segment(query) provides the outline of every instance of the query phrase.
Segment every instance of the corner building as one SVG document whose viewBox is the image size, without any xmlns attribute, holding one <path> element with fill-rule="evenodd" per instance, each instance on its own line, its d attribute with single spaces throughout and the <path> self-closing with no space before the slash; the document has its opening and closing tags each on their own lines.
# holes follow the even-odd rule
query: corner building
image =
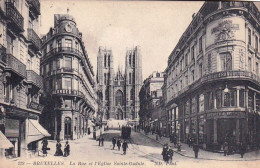
<svg viewBox="0 0 260 168">
<path fill-rule="evenodd" d="M 167 104 L 166 108 L 168 115 L 168 128 L 169 134 L 176 133 L 180 136 L 182 142 L 186 142 L 188 137 L 194 137 L 195 143 L 199 143 L 201 147 L 210 150 L 219 150 L 223 149 L 223 143 L 226 141 L 234 147 L 240 142 L 245 142 L 249 149 L 259 148 L 260 136 L 260 123 L 259 119 L 260 109 L 260 79 L 259 75 L 260 53 L 259 49 L 260 29 L 259 11 L 253 2 L 205 2 L 181 37 L 178 43 L 168 58 L 168 65 L 165 72 L 167 73 L 164 89 Z"/>
<path fill-rule="evenodd" d="M 39 103 L 39 99 L 43 89 L 43 83 L 39 67 L 41 54 L 40 50 L 41 40 L 38 35 L 39 31 L 39 18 L 41 13 L 39 0 L 6 0 L 0 2 L 0 78 L 0 131 L 7 137 L 8 141 L 1 141 L 5 139 L 1 137 L 0 144 L 6 145 L 11 143 L 9 147 L 4 149 L 0 149 L 0 158 L 5 156 L 6 157 L 11 158 L 29 155 L 33 154 L 37 148 L 39 140 L 49 135 L 47 131 L 42 128 L 38 121 L 44 106 Z"/>
<path fill-rule="evenodd" d="M 142 84 L 142 59 L 139 46 L 137 46 L 131 50 L 127 50 L 125 58 L 125 74 L 119 67 L 117 72 L 114 74 L 113 59 L 113 52 L 100 46 L 97 59 L 97 74 L 98 94 L 102 101 L 103 106 L 102 111 L 104 112 L 103 117 L 104 120 L 107 120 L 111 118 L 118 120 L 127 120 L 137 123 L 139 119 L 138 114 L 140 107 L 139 94 Z"/>
<path fill-rule="evenodd" d="M 77 139 L 82 137 L 86 132 L 88 124 L 88 118 L 94 114 L 97 108 L 95 89 L 94 72 L 83 43 L 81 34 L 76 26 L 75 20 L 71 15 L 65 14 L 60 15 L 55 13 L 54 18 L 54 28 L 50 28 L 50 31 L 42 38 L 43 42 L 41 49 L 43 54 L 41 61 L 41 74 L 44 80 L 44 90 L 45 96 L 41 98 L 46 107 L 41 118 L 41 122 L 50 133 L 54 139 Z"/>
</svg>

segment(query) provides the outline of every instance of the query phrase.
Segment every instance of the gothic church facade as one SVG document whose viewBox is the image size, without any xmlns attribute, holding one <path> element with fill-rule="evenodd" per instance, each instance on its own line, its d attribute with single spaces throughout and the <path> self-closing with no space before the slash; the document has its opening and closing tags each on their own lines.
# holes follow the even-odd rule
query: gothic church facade
<svg viewBox="0 0 260 168">
<path fill-rule="evenodd" d="M 111 51 L 103 47 L 99 47 L 97 59 L 97 73 L 98 95 L 102 105 L 101 111 L 103 112 L 103 119 L 106 120 L 111 119 L 122 120 L 137 121 L 139 120 L 138 113 L 140 108 L 139 93 L 140 89 L 142 85 L 142 59 L 139 46 L 137 46 L 132 49 L 126 51 L 125 62 L 125 69 L 124 73 L 119 67 L 116 73 L 114 70 L 114 66 L 112 49 Z"/>
</svg>

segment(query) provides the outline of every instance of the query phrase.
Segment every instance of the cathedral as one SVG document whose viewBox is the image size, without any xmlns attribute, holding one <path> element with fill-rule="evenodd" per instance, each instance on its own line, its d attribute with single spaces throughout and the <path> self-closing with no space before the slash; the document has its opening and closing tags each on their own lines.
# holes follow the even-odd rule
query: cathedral
<svg viewBox="0 0 260 168">
<path fill-rule="evenodd" d="M 97 75 L 98 95 L 101 101 L 102 106 L 101 110 L 103 113 L 103 120 L 114 119 L 119 120 L 138 121 L 139 119 L 138 113 L 140 108 L 139 94 L 142 84 L 142 59 L 139 46 L 137 46 L 132 49 L 126 51 L 125 62 L 125 69 L 124 73 L 119 67 L 116 73 L 114 70 L 113 63 L 113 55 L 112 50 L 107 49 L 103 47 L 99 47 L 97 59 Z"/>
</svg>

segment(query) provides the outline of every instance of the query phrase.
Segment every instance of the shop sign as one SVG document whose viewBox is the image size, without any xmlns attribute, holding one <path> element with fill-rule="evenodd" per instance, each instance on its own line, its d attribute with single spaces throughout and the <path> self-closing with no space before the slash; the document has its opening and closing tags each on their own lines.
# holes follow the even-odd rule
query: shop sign
<svg viewBox="0 0 260 168">
<path fill-rule="evenodd" d="M 245 117 L 245 113 L 243 112 L 214 112 L 216 113 L 211 113 L 207 114 L 207 118 L 222 117 L 231 117 L 229 116 L 235 117 L 239 116 L 240 117 Z"/>
</svg>

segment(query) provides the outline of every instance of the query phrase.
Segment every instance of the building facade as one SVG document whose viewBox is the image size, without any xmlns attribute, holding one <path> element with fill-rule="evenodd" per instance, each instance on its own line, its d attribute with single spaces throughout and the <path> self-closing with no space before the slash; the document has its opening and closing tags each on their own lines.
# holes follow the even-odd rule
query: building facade
<svg viewBox="0 0 260 168">
<path fill-rule="evenodd" d="M 140 108 L 139 96 L 138 95 L 142 84 L 142 59 L 139 46 L 137 46 L 131 50 L 127 50 L 125 60 L 125 74 L 119 67 L 117 72 L 114 74 L 113 59 L 113 52 L 100 46 L 97 59 L 97 77 L 98 91 L 102 101 L 103 120 L 107 120 L 111 118 L 118 120 L 131 120 L 134 122 L 138 122 L 138 112 Z"/>
<path fill-rule="evenodd" d="M 42 128 L 38 121 L 42 111 L 43 107 L 39 102 L 39 97 L 42 92 L 43 84 L 39 67 L 41 54 L 40 50 L 41 40 L 38 35 L 39 29 L 40 1 L 36 0 L 8 0 L 0 2 L 0 49 L 1 54 L 0 59 L 0 74 L 1 78 L 0 85 L 0 129 L 1 131 L 13 145 L 13 147 L 5 150 L 3 154 L 7 157 L 12 157 L 25 156 L 29 151 L 37 149 L 37 142 L 44 137 L 49 135 L 47 131 Z M 43 132 L 36 130 L 44 130 Z"/>
<path fill-rule="evenodd" d="M 156 132 L 160 131 L 164 133 L 166 133 L 166 125 L 164 124 L 166 120 L 166 116 L 163 112 L 163 108 L 162 89 L 161 89 L 164 83 L 164 73 L 160 72 L 153 72 L 148 78 L 144 80 L 143 85 L 140 92 L 139 91 L 140 103 L 140 109 L 139 113 L 140 117 L 140 121 L 141 125 L 143 128 L 148 127 L 152 130 L 156 131 Z"/>
<path fill-rule="evenodd" d="M 260 31 L 259 26 L 259 11 L 253 2 L 205 2 L 196 15 L 194 13 L 192 21 L 180 39 L 178 43 L 168 58 L 168 65 L 165 71 L 166 75 L 166 79 L 164 87 L 164 93 L 166 101 L 166 110 L 168 114 L 168 129 L 170 133 L 174 132 L 178 134 L 183 142 L 186 142 L 187 138 L 191 137 L 204 148 L 212 150 L 219 150 L 223 148 L 223 144 L 226 140 L 230 144 L 235 145 L 239 142 L 246 142 L 249 148 L 253 149 L 259 147 L 260 137 L 260 123 L 259 119 L 260 109 L 260 88 L 259 65 L 260 61 L 259 48 Z"/>
<path fill-rule="evenodd" d="M 94 75 L 93 68 L 88 57 L 88 55 L 82 40 L 82 35 L 78 29 L 74 18 L 68 14 L 54 14 L 54 27 L 50 29 L 48 33 L 42 38 L 43 42 L 41 49 L 43 55 L 41 59 L 41 74 L 44 80 L 44 92 L 45 96 L 41 99 L 45 106 L 42 117 L 40 121 L 51 134 L 53 139 L 77 139 L 83 136 L 87 130 L 88 122 L 88 118 L 92 116 L 97 109 Z"/>
</svg>

